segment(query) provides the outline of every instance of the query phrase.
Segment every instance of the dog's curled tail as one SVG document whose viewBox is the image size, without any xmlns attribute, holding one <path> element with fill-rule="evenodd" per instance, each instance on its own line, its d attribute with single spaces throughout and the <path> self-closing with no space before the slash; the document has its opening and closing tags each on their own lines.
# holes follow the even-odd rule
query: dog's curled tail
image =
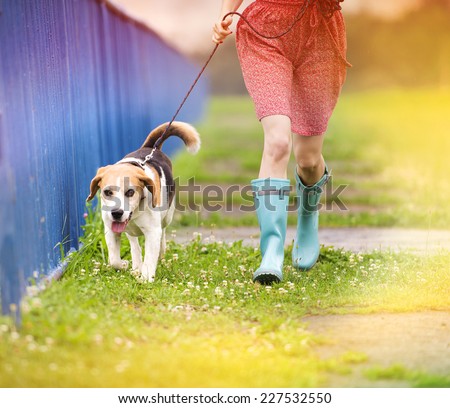
<svg viewBox="0 0 450 408">
<path fill-rule="evenodd" d="M 182 139 L 188 151 L 193 154 L 197 153 L 200 148 L 201 143 L 199 134 L 194 127 L 189 124 L 184 122 L 174 121 L 163 137 L 158 143 L 157 147 L 159 150 L 166 139 L 173 135 Z M 159 126 L 152 130 L 141 147 L 142 148 L 153 148 L 158 139 L 163 135 L 168 125 L 168 122 Z"/>
</svg>

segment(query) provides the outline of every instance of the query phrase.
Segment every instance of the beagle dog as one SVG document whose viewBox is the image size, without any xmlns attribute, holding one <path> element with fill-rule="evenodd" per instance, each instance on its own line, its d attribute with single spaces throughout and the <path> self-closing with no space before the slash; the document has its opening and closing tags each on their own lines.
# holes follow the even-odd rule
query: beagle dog
<svg viewBox="0 0 450 408">
<path fill-rule="evenodd" d="M 194 154 L 200 149 L 200 138 L 195 128 L 184 122 L 173 122 L 168 130 L 167 123 L 159 126 L 150 133 L 140 149 L 129 154 L 115 164 L 99 168 L 90 185 L 90 194 L 86 201 L 92 200 L 100 188 L 101 192 L 101 207 L 109 258 L 109 264 L 116 269 L 128 269 L 128 261 L 122 260 L 120 254 L 120 246 L 121 234 L 125 233 L 130 243 L 132 265 L 132 269 L 139 272 L 144 280 L 153 282 L 155 275 L 158 258 L 165 253 L 165 229 L 171 223 L 175 208 L 175 186 L 170 159 L 160 149 L 163 143 L 169 136 L 174 135 L 182 139 L 189 152 Z M 145 238 L 145 255 L 143 261 L 141 249 L 138 239 L 142 234 Z"/>
</svg>

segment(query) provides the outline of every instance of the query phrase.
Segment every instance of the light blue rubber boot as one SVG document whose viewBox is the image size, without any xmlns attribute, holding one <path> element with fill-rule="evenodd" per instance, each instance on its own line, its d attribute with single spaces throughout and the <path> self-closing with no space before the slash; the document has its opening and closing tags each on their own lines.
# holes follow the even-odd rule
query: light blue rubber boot
<svg viewBox="0 0 450 408">
<path fill-rule="evenodd" d="M 266 179 L 256 179 L 251 182 L 254 195 L 255 205 L 261 234 L 260 237 L 260 246 L 262 258 L 261 264 L 254 274 L 253 281 L 266 285 L 282 281 L 282 270 L 284 259 L 284 246 L 286 233 L 287 219 L 287 212 L 289 203 L 290 183 L 289 179 L 268 178 Z"/>
<path fill-rule="evenodd" d="M 296 171 L 295 172 L 298 213 L 297 231 L 295 236 L 292 254 L 292 258 L 293 266 L 301 270 L 308 270 L 312 268 L 319 257 L 320 247 L 318 235 L 319 219 L 319 203 L 323 188 L 330 176 L 328 169 L 325 165 L 325 173 L 317 183 L 312 186 L 305 186 L 300 179 Z"/>
</svg>

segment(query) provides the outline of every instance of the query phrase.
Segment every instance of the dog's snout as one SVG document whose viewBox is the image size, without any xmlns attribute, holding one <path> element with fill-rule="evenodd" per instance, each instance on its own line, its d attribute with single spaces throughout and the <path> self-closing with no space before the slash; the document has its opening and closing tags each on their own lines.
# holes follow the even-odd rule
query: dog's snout
<svg viewBox="0 0 450 408">
<path fill-rule="evenodd" d="M 123 210 L 119 209 L 115 210 L 114 209 L 111 213 L 112 217 L 116 220 L 118 220 L 123 216 L 124 212 Z"/>
</svg>

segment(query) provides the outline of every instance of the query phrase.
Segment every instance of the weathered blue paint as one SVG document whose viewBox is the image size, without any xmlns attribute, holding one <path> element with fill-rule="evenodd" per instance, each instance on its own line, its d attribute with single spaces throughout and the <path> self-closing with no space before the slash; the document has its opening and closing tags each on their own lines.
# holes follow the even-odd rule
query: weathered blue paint
<svg viewBox="0 0 450 408">
<path fill-rule="evenodd" d="M 198 71 L 198 67 L 189 62 L 166 44 L 152 31 L 132 21 L 103 1 L 95 0 L 0 0 L 0 279 L 2 310 L 8 312 L 11 304 L 17 304 L 32 273 L 48 274 L 60 263 L 60 242 L 66 252 L 72 247 L 77 247 L 91 178 L 99 166 L 117 161 L 126 153 L 139 147 L 150 129 L 170 119 Z M 200 116 L 205 94 L 205 83 L 201 81 L 178 118 L 192 122 Z M 170 152 L 175 147 L 168 142 L 164 149 Z"/>
</svg>

